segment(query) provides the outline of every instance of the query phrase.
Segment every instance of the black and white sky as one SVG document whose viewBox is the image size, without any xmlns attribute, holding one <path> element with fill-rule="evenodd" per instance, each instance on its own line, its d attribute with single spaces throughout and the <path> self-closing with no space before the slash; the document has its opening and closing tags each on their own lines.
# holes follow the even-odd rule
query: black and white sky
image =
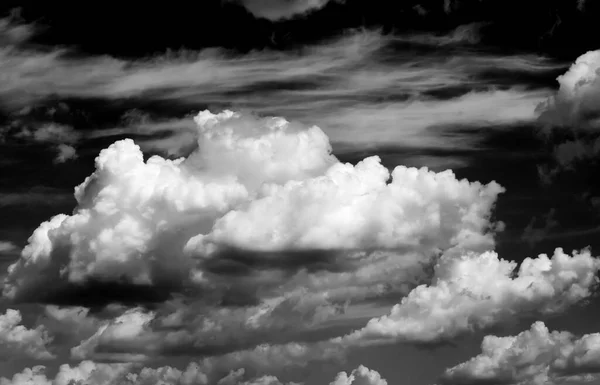
<svg viewBox="0 0 600 385">
<path fill-rule="evenodd" d="M 600 254 L 600 37 L 597 33 L 600 3 L 593 0 L 216 0 L 154 2 L 2 0 L 0 12 L 0 385 L 483 385 L 600 384 Z"/>
</svg>

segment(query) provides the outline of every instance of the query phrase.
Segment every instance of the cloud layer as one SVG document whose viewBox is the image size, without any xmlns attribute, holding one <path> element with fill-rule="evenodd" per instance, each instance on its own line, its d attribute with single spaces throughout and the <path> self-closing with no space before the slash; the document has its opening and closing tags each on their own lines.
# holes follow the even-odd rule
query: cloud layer
<svg viewBox="0 0 600 385">
<path fill-rule="evenodd" d="M 301 385 L 301 383 L 283 382 L 273 375 L 266 375 L 250 378 L 244 369 L 234 370 L 220 379 L 215 379 L 205 373 L 211 369 L 194 362 L 189 364 L 184 370 L 169 366 L 155 368 L 149 367 L 144 367 L 138 370 L 130 364 L 102 364 L 91 361 L 82 361 L 77 366 L 61 365 L 55 379 L 47 378 L 44 366 L 36 366 L 15 374 L 11 379 L 4 377 L 0 378 L 0 385 L 22 385 L 26 384 L 37 385 L 68 385 L 72 383 L 84 383 L 90 385 L 190 385 L 206 385 L 210 384 L 225 385 Z M 361 365 L 353 370 L 349 376 L 344 372 L 340 372 L 330 385 L 387 385 L 387 381 L 380 376 L 378 372 Z"/>
</svg>

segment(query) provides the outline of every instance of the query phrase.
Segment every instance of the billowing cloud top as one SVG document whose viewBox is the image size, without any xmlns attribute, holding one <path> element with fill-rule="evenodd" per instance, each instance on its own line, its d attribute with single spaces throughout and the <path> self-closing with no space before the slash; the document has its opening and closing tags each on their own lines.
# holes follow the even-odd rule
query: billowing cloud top
<svg viewBox="0 0 600 385">
<path fill-rule="evenodd" d="M 399 166 L 390 174 L 377 157 L 367 158 L 355 166 L 340 163 L 332 154 L 327 136 L 317 127 L 306 127 L 278 118 L 258 118 L 228 111 L 216 114 L 205 111 L 196 116 L 198 147 L 188 158 L 169 160 L 154 156 L 145 161 L 140 148 L 131 140 L 118 141 L 100 153 L 96 160 L 96 171 L 74 190 L 78 205 L 72 215 L 58 215 L 43 223 L 33 233 L 18 262 L 10 266 L 3 293 L 14 299 L 31 299 L 40 295 L 36 289 L 43 286 L 47 295 L 65 284 L 80 285 L 95 281 L 171 287 L 187 283 L 208 284 L 204 263 L 233 248 L 252 251 L 390 249 L 406 248 L 429 254 L 453 249 L 482 251 L 492 246 L 494 225 L 490 223 L 491 210 L 502 187 L 494 182 L 487 185 L 458 180 L 450 170 L 437 174 L 427 170 Z"/>
<path fill-rule="evenodd" d="M 470 253 L 457 258 L 442 257 L 435 270 L 436 275 L 432 285 L 423 285 L 416 288 L 398 304 L 393 307 L 389 315 L 373 319 L 362 329 L 344 338 L 350 342 L 384 339 L 428 342 L 448 339 L 475 328 L 487 327 L 506 320 L 515 314 L 557 313 L 591 295 L 591 291 L 598 282 L 597 273 L 600 268 L 600 260 L 591 256 L 589 249 L 567 255 L 559 247 L 551 258 L 543 254 L 534 259 L 526 258 L 517 271 L 517 263 L 500 259 L 494 251 L 478 254 Z"/>
<path fill-rule="evenodd" d="M 538 106 L 537 110 L 540 115 L 540 119 L 546 124 L 554 126 L 590 126 L 598 128 L 598 103 L 600 99 L 600 80 L 598 75 L 600 68 L 600 51 L 590 51 L 580 56 L 567 72 L 557 78 L 560 87 L 557 93 Z"/>
</svg>

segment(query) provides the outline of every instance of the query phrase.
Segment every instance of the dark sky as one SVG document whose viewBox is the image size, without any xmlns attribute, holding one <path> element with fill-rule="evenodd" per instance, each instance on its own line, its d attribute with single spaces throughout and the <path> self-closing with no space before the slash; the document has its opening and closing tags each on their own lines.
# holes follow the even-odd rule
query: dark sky
<svg viewBox="0 0 600 385">
<path fill-rule="evenodd" d="M 220 0 L 152 2 L 145 3 L 114 1 L 91 2 L 71 1 L 48 2 L 7 0 L 0 7 L 5 12 L 19 7 L 21 16 L 28 21 L 37 21 L 49 29 L 34 40 L 48 44 L 78 45 L 85 52 L 129 56 L 144 55 L 184 47 L 195 49 L 210 46 L 224 46 L 241 50 L 269 47 L 285 48 L 290 45 L 314 41 L 348 28 L 377 27 L 402 33 L 412 30 L 447 31 L 460 25 L 475 22 L 488 22 L 481 35 L 486 43 L 501 46 L 508 50 L 521 49 L 544 52 L 572 59 L 582 51 L 595 48 L 595 21 L 600 13 L 600 6 L 594 1 L 536 0 L 466 0 L 462 1 L 438 0 L 413 0 L 399 1 L 377 0 L 347 0 L 343 2 L 331 2 L 318 12 L 295 18 L 275 20 L 257 19 L 238 2 Z"/>
</svg>

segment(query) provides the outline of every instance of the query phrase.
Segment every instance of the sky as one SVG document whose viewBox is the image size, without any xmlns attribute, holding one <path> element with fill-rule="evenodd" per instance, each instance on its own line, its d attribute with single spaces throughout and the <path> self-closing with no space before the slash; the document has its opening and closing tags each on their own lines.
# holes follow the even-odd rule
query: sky
<svg viewBox="0 0 600 385">
<path fill-rule="evenodd" d="M 138 7 L 109 2 L 40 2 L 8 0 L 0 6 L 0 330 L 0 385 L 459 385 L 600 384 L 600 342 L 598 289 L 600 218 L 599 154 L 600 144 L 600 54 L 593 27 L 600 8 L 591 1 L 535 1 L 501 1 L 224 0 L 189 3 L 159 2 Z"/>
</svg>

